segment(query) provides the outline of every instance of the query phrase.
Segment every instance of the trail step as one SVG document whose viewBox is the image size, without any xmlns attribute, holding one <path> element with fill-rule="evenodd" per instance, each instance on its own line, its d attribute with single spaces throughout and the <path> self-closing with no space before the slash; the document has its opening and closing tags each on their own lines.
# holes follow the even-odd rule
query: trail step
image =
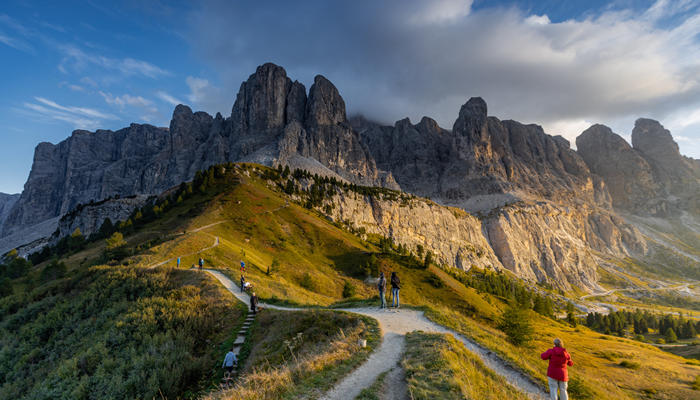
<svg viewBox="0 0 700 400">
<path fill-rule="evenodd" d="M 238 346 L 239 347 L 236 347 L 232 350 L 235 355 L 238 356 L 240 353 L 242 347 Z"/>
<path fill-rule="evenodd" d="M 245 341 L 245 336 L 238 336 L 235 341 L 234 344 L 235 345 L 242 345 Z"/>
</svg>

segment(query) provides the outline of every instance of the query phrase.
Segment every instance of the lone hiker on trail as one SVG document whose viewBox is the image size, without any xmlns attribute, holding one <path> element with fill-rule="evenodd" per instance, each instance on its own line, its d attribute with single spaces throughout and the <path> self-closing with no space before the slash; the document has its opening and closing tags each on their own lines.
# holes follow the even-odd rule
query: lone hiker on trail
<svg viewBox="0 0 700 400">
<path fill-rule="evenodd" d="M 232 349 L 227 353 L 223 362 L 222 366 L 230 375 L 233 371 L 234 366 L 238 363 L 238 362 L 237 358 L 235 354 Z"/>
<path fill-rule="evenodd" d="M 204 262 L 203 258 L 200 257 L 199 260 L 199 270 L 201 270 L 204 264 Z"/>
<path fill-rule="evenodd" d="M 399 296 L 400 284 L 400 280 L 396 272 L 392 272 L 391 275 L 390 281 L 392 289 L 392 306 L 396 308 L 399 308 Z"/>
<path fill-rule="evenodd" d="M 240 261 L 240 268 L 241 272 L 245 272 L 245 263 L 244 261 Z"/>
<path fill-rule="evenodd" d="M 255 314 L 257 314 L 258 298 L 255 293 L 256 292 L 253 292 L 250 298 L 250 305 L 251 311 Z"/>
<path fill-rule="evenodd" d="M 379 292 L 379 296 L 381 301 L 380 309 L 381 307 L 382 309 L 387 307 L 385 298 L 386 280 L 383 272 L 381 272 L 377 286 Z"/>
<path fill-rule="evenodd" d="M 181 263 L 181 260 L 179 256 L 177 259 L 177 268 L 179 268 Z"/>
<path fill-rule="evenodd" d="M 549 366 L 547 372 L 551 400 L 568 400 L 567 386 L 568 376 L 567 366 L 573 366 L 573 362 L 570 355 L 563 346 L 561 339 L 557 338 L 554 341 L 554 347 L 541 354 L 542 360 L 549 360 Z M 559 392 L 559 396 L 557 396 L 557 389 Z"/>
<path fill-rule="evenodd" d="M 245 283 L 246 281 L 243 275 L 241 275 L 240 282 L 240 287 L 241 293 L 244 292 L 245 287 Z"/>
</svg>

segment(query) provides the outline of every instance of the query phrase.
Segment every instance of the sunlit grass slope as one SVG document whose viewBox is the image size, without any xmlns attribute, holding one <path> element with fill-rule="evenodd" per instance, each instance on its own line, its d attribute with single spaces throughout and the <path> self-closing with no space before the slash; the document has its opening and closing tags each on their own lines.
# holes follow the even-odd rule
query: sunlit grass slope
<svg viewBox="0 0 700 400">
<path fill-rule="evenodd" d="M 441 334 L 431 334 L 420 332 L 408 333 L 406 340 L 406 351 L 402 361 L 402 365 L 405 371 L 408 384 L 408 389 L 412 399 L 418 400 L 447 399 L 481 399 L 485 400 L 508 399 L 518 399 L 527 400 L 527 396 L 513 389 L 504 378 L 485 367 L 482 361 L 473 354 L 467 351 L 464 346 L 451 335 Z"/>
<path fill-rule="evenodd" d="M 74 271 L 66 277 L 37 287 L 25 293 L 3 298 L 0 303 L 0 399 L 95 398 L 174 398 L 191 397 L 202 388 L 209 385 L 213 366 L 220 362 L 221 353 L 217 343 L 224 342 L 241 319 L 243 311 L 230 294 L 208 276 L 191 272 L 170 269 L 150 270 L 120 266 L 101 266 Z"/>
<path fill-rule="evenodd" d="M 380 342 L 379 329 L 375 320 L 353 314 L 321 310 L 314 310 L 306 312 L 290 312 L 265 310 L 260 315 L 253 326 L 249 340 L 252 345 L 240 378 L 234 388 L 212 393 L 209 399 L 254 400 L 267 400 L 316 398 L 332 387 L 332 385 L 367 358 Z M 367 340 L 367 347 L 362 348 L 357 344 L 360 338 Z"/>
<path fill-rule="evenodd" d="M 612 399 L 643 398 L 673 399 L 698 397 L 699 393 L 690 388 L 700 369 L 686 360 L 639 342 L 600 334 L 583 327 L 573 328 L 566 324 L 532 313 L 535 330 L 534 340 L 526 347 L 512 346 L 496 326 L 505 304 L 501 299 L 465 286 L 434 264 L 425 270 L 413 257 L 381 252 L 378 243 L 372 238 L 362 240 L 328 219 L 319 211 L 303 207 L 281 191 L 277 182 L 260 177 L 266 169 L 249 165 L 244 167 L 240 182 L 211 201 L 183 230 L 188 231 L 211 224 L 217 224 L 199 232 L 181 235 L 153 248 L 150 255 L 140 261 L 142 265 L 194 252 L 199 248 L 211 246 L 217 236 L 221 244 L 201 253 L 208 266 L 223 270 L 236 282 L 240 276 L 239 264 L 242 259 L 247 267 L 244 276 L 253 283 L 257 294 L 267 301 L 308 306 L 322 306 L 376 302 L 374 282 L 366 279 L 365 265 L 375 256 L 378 271 L 398 271 L 403 283 L 401 294 L 402 303 L 426 308 L 430 317 L 471 337 L 493 350 L 544 386 L 546 363 L 539 359 L 539 354 L 551 346 L 551 341 L 555 336 L 564 339 L 577 364 L 571 369 L 572 391 L 578 398 Z M 195 254 L 183 258 L 183 266 L 190 267 L 201 254 Z M 624 359 L 638 363 L 638 369 L 626 368 L 620 365 Z M 351 291 L 344 290 L 349 284 Z"/>
</svg>

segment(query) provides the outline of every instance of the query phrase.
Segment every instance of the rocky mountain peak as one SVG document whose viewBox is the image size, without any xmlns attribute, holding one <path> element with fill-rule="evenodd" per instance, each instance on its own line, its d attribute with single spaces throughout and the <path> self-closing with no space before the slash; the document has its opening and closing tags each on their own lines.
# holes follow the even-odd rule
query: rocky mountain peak
<svg viewBox="0 0 700 400">
<path fill-rule="evenodd" d="M 443 130 L 434 119 L 430 118 L 431 117 L 424 116 L 416 126 L 416 127 L 421 133 L 425 133 L 442 134 Z"/>
<path fill-rule="evenodd" d="M 234 127 L 240 132 L 251 132 L 256 133 L 282 130 L 286 122 L 286 99 L 293 82 L 287 77 L 285 69 L 272 63 L 267 63 L 258 67 L 255 73 L 249 76 L 248 80 L 242 83 L 232 110 L 231 118 Z"/>
<path fill-rule="evenodd" d="M 659 161 L 673 159 L 677 159 L 681 157 L 677 143 L 673 139 L 672 134 L 657 121 L 651 119 L 641 118 L 636 120 L 634 128 L 632 132 L 632 144 L 634 148 L 648 156 Z"/>
<path fill-rule="evenodd" d="M 345 104 L 336 87 L 327 79 L 323 75 L 318 75 L 314 78 L 314 82 L 309 91 L 309 95 L 306 113 L 306 120 L 311 125 L 334 125 L 343 122 L 347 122 Z"/>
<path fill-rule="evenodd" d="M 584 160 L 591 171 L 603 178 L 610 193 L 615 207 L 625 209 L 644 214 L 657 214 L 665 212 L 665 207 L 655 200 L 658 196 L 658 187 L 654 180 L 652 169 L 647 160 L 624 139 L 605 125 L 596 124 L 584 131 L 576 140 L 578 153 Z"/>
<path fill-rule="evenodd" d="M 453 126 L 453 133 L 461 136 L 470 137 L 472 140 L 468 142 L 468 146 L 472 143 L 481 142 L 487 140 L 486 136 L 485 127 L 487 120 L 487 103 L 480 97 L 471 97 L 461 108 L 458 117 Z"/>
</svg>

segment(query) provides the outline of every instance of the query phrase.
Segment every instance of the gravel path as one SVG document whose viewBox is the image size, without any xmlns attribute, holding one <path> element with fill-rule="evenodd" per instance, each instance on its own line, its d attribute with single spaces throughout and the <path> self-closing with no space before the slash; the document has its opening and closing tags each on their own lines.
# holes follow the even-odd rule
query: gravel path
<svg viewBox="0 0 700 400">
<path fill-rule="evenodd" d="M 544 400 L 548 397 L 545 391 L 535 384 L 528 376 L 513 368 L 494 353 L 471 340 L 441 325 L 434 323 L 424 316 L 423 312 L 410 309 L 393 310 L 366 307 L 362 308 L 348 308 L 340 310 L 359 314 L 375 318 L 379 323 L 383 336 L 383 341 L 367 361 L 343 379 L 332 389 L 321 398 L 325 400 L 352 400 L 365 388 L 369 387 L 376 379 L 378 375 L 395 367 L 400 360 L 405 344 L 405 334 L 416 330 L 439 333 L 449 333 L 465 345 L 468 350 L 474 353 L 483 361 L 486 366 L 505 378 L 514 387 L 529 395 L 531 399 Z M 248 293 L 242 293 L 239 287 L 224 274 L 217 270 L 204 269 L 219 280 L 231 293 L 249 307 L 250 303 Z M 279 310 L 300 311 L 305 309 L 282 307 L 260 303 L 261 307 Z"/>
</svg>

